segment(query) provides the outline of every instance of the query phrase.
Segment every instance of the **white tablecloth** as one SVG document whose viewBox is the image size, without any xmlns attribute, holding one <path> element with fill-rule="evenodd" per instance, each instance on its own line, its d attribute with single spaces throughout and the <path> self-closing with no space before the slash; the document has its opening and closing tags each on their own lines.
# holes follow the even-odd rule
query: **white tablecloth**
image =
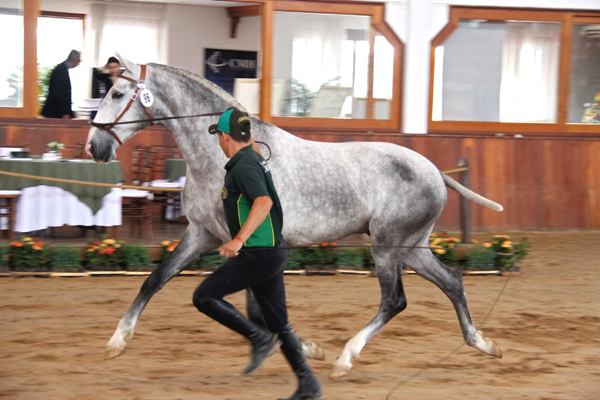
<svg viewBox="0 0 600 400">
<path fill-rule="evenodd" d="M 89 207 L 83 203 L 73 194 L 60 188 L 42 185 L 22 189 L 17 205 L 15 227 L 15 232 L 28 232 L 66 225 L 77 226 L 117 226 L 122 224 L 121 198 L 120 193 L 122 189 L 112 189 L 110 193 L 104 196 L 101 209 L 94 215 Z M 6 218 L 1 218 L 2 222 L 6 224 Z"/>
</svg>

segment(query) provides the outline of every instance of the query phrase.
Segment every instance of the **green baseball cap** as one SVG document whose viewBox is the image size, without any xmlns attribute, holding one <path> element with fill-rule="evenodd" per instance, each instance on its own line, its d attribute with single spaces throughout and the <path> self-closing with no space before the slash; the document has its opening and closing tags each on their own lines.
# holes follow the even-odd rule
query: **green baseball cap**
<svg viewBox="0 0 600 400">
<path fill-rule="evenodd" d="M 230 134 L 232 136 L 239 136 L 250 135 L 250 121 L 248 114 L 236 108 L 232 108 L 224 112 L 219 118 L 218 124 L 214 124 L 209 127 L 209 133 L 214 134 L 218 132 L 222 132 Z"/>
</svg>

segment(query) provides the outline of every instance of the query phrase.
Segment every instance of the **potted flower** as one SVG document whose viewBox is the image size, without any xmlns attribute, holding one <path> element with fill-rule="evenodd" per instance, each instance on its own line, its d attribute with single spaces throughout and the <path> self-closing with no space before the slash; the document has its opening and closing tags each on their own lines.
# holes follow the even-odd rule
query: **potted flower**
<svg viewBox="0 0 600 400">
<path fill-rule="evenodd" d="M 49 151 L 48 155 L 43 158 L 52 159 L 58 159 L 62 158 L 62 153 L 61 155 L 60 150 L 64 149 L 64 144 L 54 141 L 47 144 Z"/>
<path fill-rule="evenodd" d="M 124 242 L 113 239 L 105 239 L 101 241 L 90 242 L 86 251 L 86 257 L 88 261 L 88 269 L 94 271 L 116 271 L 121 270 L 124 263 L 124 253 L 122 249 Z"/>
<path fill-rule="evenodd" d="M 434 255 L 444 264 L 453 267 L 457 267 L 459 259 L 456 248 L 461 242 L 458 238 L 449 237 L 445 232 L 436 233 L 432 234 L 429 239 L 429 246 Z"/>
<path fill-rule="evenodd" d="M 22 236 L 19 241 L 14 241 L 9 244 L 8 251 L 9 263 L 15 271 L 24 272 L 46 272 L 49 252 L 49 246 L 43 242 L 38 238 L 33 239 L 33 238 L 26 236 Z"/>
</svg>

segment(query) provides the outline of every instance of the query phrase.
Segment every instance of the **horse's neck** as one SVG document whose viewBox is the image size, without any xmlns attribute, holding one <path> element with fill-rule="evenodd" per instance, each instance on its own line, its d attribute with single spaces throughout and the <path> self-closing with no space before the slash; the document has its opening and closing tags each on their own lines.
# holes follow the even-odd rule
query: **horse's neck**
<svg viewBox="0 0 600 400">
<path fill-rule="evenodd" d="M 218 137 L 208 134 L 208 127 L 217 122 L 218 116 L 206 116 L 204 117 L 184 118 L 165 121 L 161 123 L 172 134 L 180 149 L 183 156 L 187 163 L 189 172 L 195 177 L 210 182 L 211 178 L 222 174 L 223 166 L 226 161 L 218 143 Z M 158 90 L 162 100 L 159 112 L 165 116 L 179 116 L 210 113 L 224 111 L 231 106 L 236 104 L 229 104 L 227 97 L 212 90 L 210 84 L 206 86 L 196 79 L 164 68 L 157 68 L 153 73 Z"/>
</svg>

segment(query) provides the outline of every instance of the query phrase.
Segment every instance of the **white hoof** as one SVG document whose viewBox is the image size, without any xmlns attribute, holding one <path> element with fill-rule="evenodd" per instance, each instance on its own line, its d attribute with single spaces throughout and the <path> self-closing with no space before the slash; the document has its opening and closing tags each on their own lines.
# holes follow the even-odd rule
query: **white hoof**
<svg viewBox="0 0 600 400">
<path fill-rule="evenodd" d="M 333 364 L 332 370 L 331 371 L 329 375 L 329 379 L 333 380 L 341 378 L 345 376 L 350 372 L 352 368 L 352 364 L 350 363 L 349 365 Z"/>
<path fill-rule="evenodd" d="M 476 336 L 476 342 L 474 346 L 479 350 L 488 355 L 498 358 L 502 358 L 502 352 L 500 348 L 495 341 L 491 339 L 483 337 L 483 333 L 481 331 L 477 331 Z"/>
<path fill-rule="evenodd" d="M 125 340 L 130 339 L 133 335 L 133 330 L 125 330 L 121 328 L 120 323 L 119 326 L 107 344 L 104 357 L 106 359 L 110 359 L 115 358 L 125 353 L 126 344 Z"/>
<path fill-rule="evenodd" d="M 126 344 L 123 340 L 122 343 L 118 344 L 111 345 L 110 342 L 106 347 L 104 357 L 106 360 L 115 358 L 125 353 L 126 349 Z"/>
<path fill-rule="evenodd" d="M 325 360 L 325 355 L 323 350 L 319 344 L 312 340 L 302 339 L 302 348 L 304 353 L 307 358 L 318 360 Z"/>
</svg>

